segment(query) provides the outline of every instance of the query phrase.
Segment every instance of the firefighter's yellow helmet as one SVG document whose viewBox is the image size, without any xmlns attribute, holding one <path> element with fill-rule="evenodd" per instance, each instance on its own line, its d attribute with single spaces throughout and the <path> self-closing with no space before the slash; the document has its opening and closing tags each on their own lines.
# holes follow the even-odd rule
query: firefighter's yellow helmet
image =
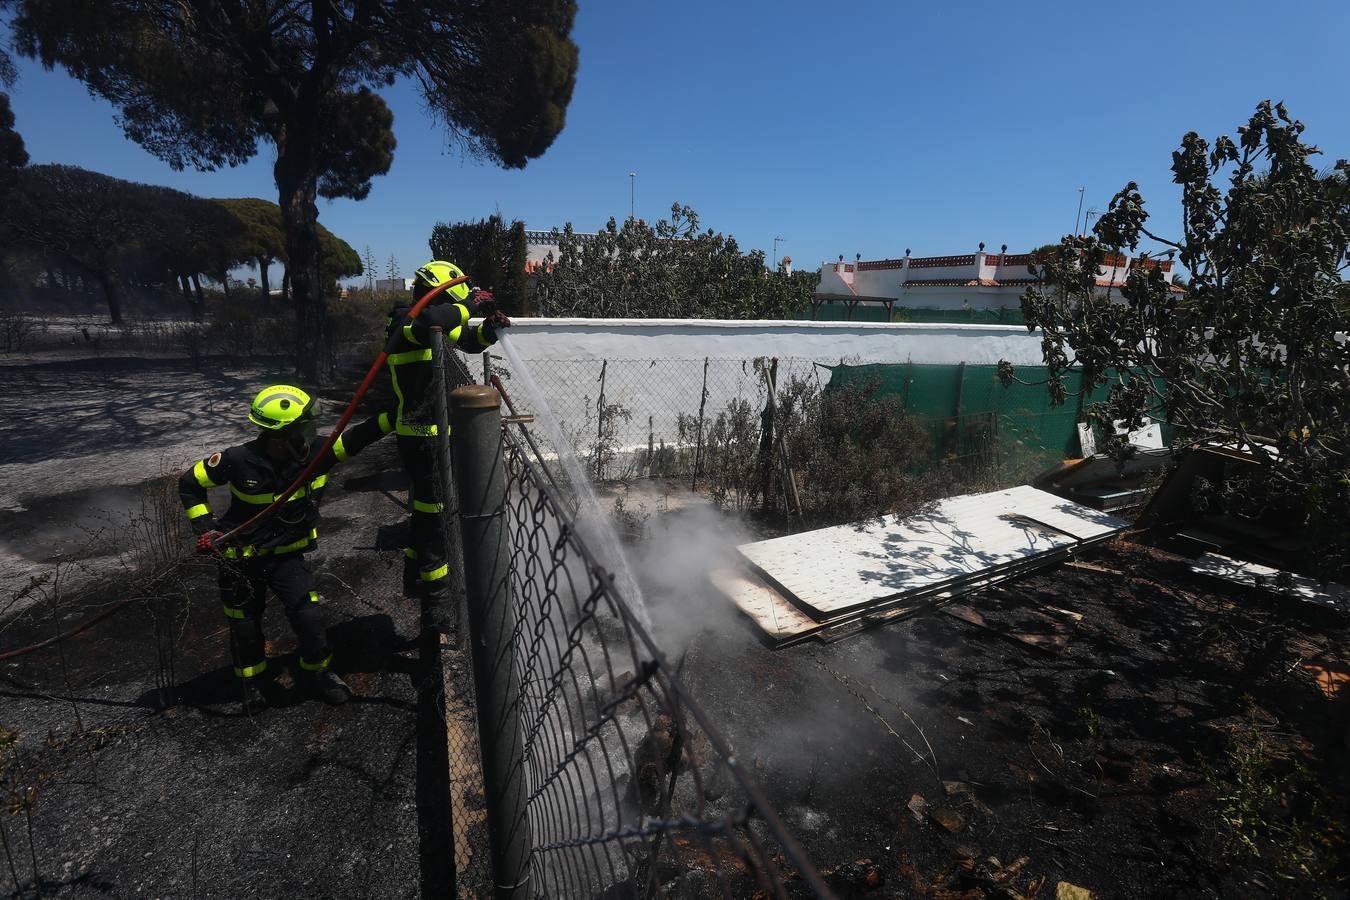
<svg viewBox="0 0 1350 900">
<path fill-rule="evenodd" d="M 269 431 L 282 431 L 293 425 L 312 416 L 314 401 L 306 392 L 296 387 L 282 384 L 266 387 L 256 395 L 251 404 L 248 416 L 249 421 Z"/>
<path fill-rule="evenodd" d="M 432 260 L 416 270 L 414 277 L 415 291 L 418 299 L 426 291 L 465 274 L 455 264 L 440 260 Z M 467 299 L 470 292 L 466 281 L 447 289 L 443 293 L 462 301 Z"/>
</svg>

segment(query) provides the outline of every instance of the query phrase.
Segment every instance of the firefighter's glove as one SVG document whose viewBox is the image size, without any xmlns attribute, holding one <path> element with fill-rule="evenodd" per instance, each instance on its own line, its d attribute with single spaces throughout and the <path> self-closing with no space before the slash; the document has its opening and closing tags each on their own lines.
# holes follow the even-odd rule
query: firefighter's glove
<svg viewBox="0 0 1350 900">
<path fill-rule="evenodd" d="M 214 529 L 206 531 L 199 535 L 196 541 L 196 549 L 197 553 L 206 555 L 219 553 L 219 548 L 217 542 L 224 536 L 223 532 Z"/>
<path fill-rule="evenodd" d="M 497 308 L 492 291 L 485 289 L 473 288 L 470 295 L 470 300 L 474 305 L 474 311 L 476 315 L 486 317 L 492 314 Z"/>
<path fill-rule="evenodd" d="M 501 310 L 496 310 L 486 317 L 483 326 L 485 335 L 491 340 L 495 341 L 499 335 L 500 331 L 505 329 L 511 327 L 511 321 Z"/>
</svg>

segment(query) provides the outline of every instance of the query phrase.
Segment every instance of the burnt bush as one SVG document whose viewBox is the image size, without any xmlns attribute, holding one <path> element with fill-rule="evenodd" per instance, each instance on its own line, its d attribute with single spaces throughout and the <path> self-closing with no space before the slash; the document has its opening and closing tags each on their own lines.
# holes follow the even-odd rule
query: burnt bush
<svg viewBox="0 0 1350 900">
<path fill-rule="evenodd" d="M 949 479 L 940 467 L 930 467 L 930 436 L 918 418 L 906 414 L 901 397 L 882 394 L 876 382 L 821 389 L 815 380 L 792 376 L 780 389 L 777 404 L 778 427 L 782 429 L 788 462 L 794 474 L 803 519 L 821 525 L 866 519 L 889 513 L 910 514 L 941 494 Z"/>
</svg>

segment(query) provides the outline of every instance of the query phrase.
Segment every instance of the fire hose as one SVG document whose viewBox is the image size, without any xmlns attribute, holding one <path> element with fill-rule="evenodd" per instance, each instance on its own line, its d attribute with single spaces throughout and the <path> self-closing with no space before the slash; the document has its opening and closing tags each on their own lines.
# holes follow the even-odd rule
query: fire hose
<svg viewBox="0 0 1350 900">
<path fill-rule="evenodd" d="M 220 546 L 233 541 L 240 535 L 271 515 L 303 486 L 342 433 L 385 363 L 400 333 L 396 328 L 384 347 L 375 359 L 339 420 L 320 449 L 287 489 L 275 497 L 270 504 L 243 523 L 216 538 L 212 539 L 209 533 L 198 539 L 197 546 L 200 552 L 216 552 Z M 98 614 L 59 634 L 29 645 L 0 653 L 0 662 L 26 655 L 79 634 L 131 605 L 139 597 L 131 597 L 120 601 Z M 445 282 L 424 294 L 409 310 L 407 321 L 415 319 L 437 295 L 449 288 L 467 282 L 470 276 L 462 275 Z"/>
</svg>

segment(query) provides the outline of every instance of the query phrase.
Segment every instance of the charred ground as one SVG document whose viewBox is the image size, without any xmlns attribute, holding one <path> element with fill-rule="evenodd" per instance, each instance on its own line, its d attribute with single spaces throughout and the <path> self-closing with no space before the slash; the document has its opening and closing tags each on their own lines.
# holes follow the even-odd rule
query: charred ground
<svg viewBox="0 0 1350 900">
<path fill-rule="evenodd" d="M 685 665 L 692 688 L 715 710 L 740 754 L 754 754 L 754 766 L 805 843 L 847 896 L 1054 896 L 1059 880 L 1089 888 L 1099 897 L 1341 896 L 1345 867 L 1347 696 L 1333 688 L 1346 673 L 1345 622 L 1259 594 L 1221 591 L 1189 574 L 1185 559 L 1143 544 L 1119 540 L 1093 554 L 1092 568 L 1061 566 L 966 600 L 987 623 L 982 629 L 941 612 L 923 614 L 836 644 L 740 654 L 734 637 L 708 635 Z M 1043 651 L 994 631 L 1036 632 L 1048 608 L 1080 613 L 1063 651 Z"/>
<path fill-rule="evenodd" d="M 1061 880 L 1106 897 L 1338 895 L 1347 873 L 1342 823 L 1346 820 L 1347 626 L 1319 610 L 1198 580 L 1177 557 L 1137 535 L 1093 551 L 1082 565 L 1065 565 L 965 600 L 985 626 L 932 611 L 832 644 L 770 650 L 734 614 L 684 615 L 682 604 L 711 608 L 678 592 L 652 595 L 689 623 L 662 644 L 742 759 L 746 759 L 841 896 L 1053 896 Z M 416 655 L 403 648 L 415 617 L 398 595 L 397 523 L 403 515 L 392 446 L 378 446 L 340 471 L 326 507 L 319 584 L 332 625 L 337 667 L 356 690 L 355 701 L 334 710 L 291 692 L 288 670 L 272 709 L 248 717 L 237 710 L 211 564 L 188 562 L 154 580 L 114 577 L 35 604 L 0 625 L 4 649 L 39 640 L 127 595 L 140 598 L 128 611 L 58 646 L 0 665 L 6 806 L 1 817 L 9 850 L 0 878 L 7 891 L 77 896 L 192 895 L 413 896 L 428 850 L 418 828 L 438 812 L 419 800 Z M 58 544 L 70 523 L 52 510 L 93 504 L 156 473 L 138 462 L 133 478 L 101 456 L 137 419 L 123 416 L 91 447 L 46 459 L 28 444 L 4 463 L 6 474 L 32 473 L 3 519 L 12 554 L 37 566 L 68 558 Z M 1048 610 L 1059 610 L 1065 647 L 1050 651 L 995 633 L 1043 627 Z M 136 449 L 143 462 L 196 438 L 191 415 Z M 271 654 L 290 670 L 294 652 L 278 610 L 269 608 Z M 104 402 L 138 395 L 164 373 L 114 379 Z M 95 473 L 78 485 L 61 479 L 63 470 Z M 237 392 L 260 376 L 226 374 Z M 199 394 L 214 397 L 209 372 Z"/>
</svg>

